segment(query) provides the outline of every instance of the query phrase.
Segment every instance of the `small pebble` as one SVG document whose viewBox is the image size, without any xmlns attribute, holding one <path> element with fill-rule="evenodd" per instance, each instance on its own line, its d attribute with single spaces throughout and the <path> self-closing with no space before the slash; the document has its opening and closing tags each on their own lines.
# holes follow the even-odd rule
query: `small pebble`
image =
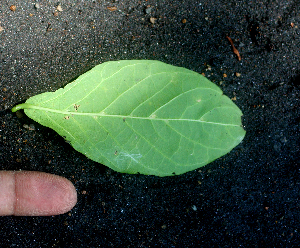
<svg viewBox="0 0 300 248">
<path fill-rule="evenodd" d="M 27 125 L 29 124 L 25 124 L 22 126 L 26 129 L 30 130 L 31 131 L 35 130 L 35 128 L 34 124 Z"/>
<path fill-rule="evenodd" d="M 36 129 L 34 124 L 30 124 L 29 126 L 29 130 L 35 130 Z"/>
<path fill-rule="evenodd" d="M 153 8 L 154 7 L 148 6 L 147 7 L 145 10 L 145 13 L 148 14 L 150 14 Z"/>
</svg>

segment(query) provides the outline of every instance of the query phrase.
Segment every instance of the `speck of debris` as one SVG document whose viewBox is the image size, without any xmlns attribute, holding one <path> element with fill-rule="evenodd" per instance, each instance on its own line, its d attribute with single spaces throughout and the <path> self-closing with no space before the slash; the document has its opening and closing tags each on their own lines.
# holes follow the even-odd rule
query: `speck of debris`
<svg viewBox="0 0 300 248">
<path fill-rule="evenodd" d="M 10 10 L 14 12 L 15 10 L 16 12 L 16 5 L 11 5 L 10 8 Z"/>
<path fill-rule="evenodd" d="M 35 3 L 34 7 L 37 9 L 41 8 L 40 7 L 40 4 L 39 3 Z"/>
<path fill-rule="evenodd" d="M 167 227 L 165 224 L 161 226 L 162 229 L 166 229 Z"/>
<path fill-rule="evenodd" d="M 80 106 L 81 105 L 74 104 L 74 108 L 76 112 Z"/>
<path fill-rule="evenodd" d="M 108 10 L 112 11 L 116 11 L 117 9 L 117 7 L 107 7 Z"/>
<path fill-rule="evenodd" d="M 158 18 L 150 17 L 150 22 L 153 24 L 155 24 L 155 22 L 157 19 Z"/>
<path fill-rule="evenodd" d="M 48 32 L 52 30 L 51 26 L 51 22 L 50 24 L 49 22 L 46 30 L 46 32 Z"/>
<path fill-rule="evenodd" d="M 234 97 L 231 98 L 231 100 L 235 101 L 236 99 L 236 93 L 234 92 L 233 91 Z"/>
<path fill-rule="evenodd" d="M 56 7 L 56 9 L 57 11 L 62 12 L 63 10 L 60 4 Z"/>
</svg>

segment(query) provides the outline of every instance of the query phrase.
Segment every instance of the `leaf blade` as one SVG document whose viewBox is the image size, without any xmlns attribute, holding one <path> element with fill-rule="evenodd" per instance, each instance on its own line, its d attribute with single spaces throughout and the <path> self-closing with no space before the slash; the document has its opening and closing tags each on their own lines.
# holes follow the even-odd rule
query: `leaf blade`
<svg viewBox="0 0 300 248">
<path fill-rule="evenodd" d="M 227 153 L 242 141 L 245 133 L 241 125 L 241 111 L 217 86 L 201 75 L 187 69 L 173 66 L 157 61 L 137 60 L 139 61 L 124 61 L 106 62 L 95 67 L 64 88 L 56 91 L 45 93 L 29 98 L 23 106 L 27 115 L 42 124 L 53 129 L 68 140 L 75 149 L 93 160 L 106 165 L 119 172 L 148 174 L 163 176 L 178 174 L 195 169 L 208 163 Z"/>
</svg>

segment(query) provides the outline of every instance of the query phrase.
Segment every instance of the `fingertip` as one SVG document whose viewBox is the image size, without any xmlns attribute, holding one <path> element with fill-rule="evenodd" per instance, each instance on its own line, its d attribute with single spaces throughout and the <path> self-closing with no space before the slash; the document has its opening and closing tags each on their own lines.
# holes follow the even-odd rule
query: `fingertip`
<svg viewBox="0 0 300 248">
<path fill-rule="evenodd" d="M 11 215 L 14 213 L 15 197 L 15 187 L 14 176 L 12 172 L 10 171 L 0 171 L 0 189 L 1 187 L 0 194 L 0 216 Z"/>
<path fill-rule="evenodd" d="M 73 184 L 65 178 L 55 175 L 41 172 L 23 171 L 0 171 L 0 185 L 1 189 L 0 194 L 0 215 L 34 216 L 45 216 L 62 214 L 67 212 L 73 208 L 77 201 L 77 193 Z"/>
<path fill-rule="evenodd" d="M 42 216 L 57 215 L 65 213 L 71 210 L 75 205 L 77 201 L 77 193 L 73 184 L 65 178 L 56 175 L 40 172 L 21 171 L 15 173 L 16 190 L 16 196 L 15 215 L 22 216 Z"/>
</svg>

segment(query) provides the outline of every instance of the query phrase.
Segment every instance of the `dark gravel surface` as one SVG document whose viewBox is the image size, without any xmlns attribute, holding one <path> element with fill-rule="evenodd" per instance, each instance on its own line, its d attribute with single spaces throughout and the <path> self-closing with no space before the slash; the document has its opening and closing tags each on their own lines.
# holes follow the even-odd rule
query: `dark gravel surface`
<svg viewBox="0 0 300 248">
<path fill-rule="evenodd" d="M 0 5 L 0 164 L 2 170 L 32 170 L 48 172 L 66 177 L 73 182 L 78 192 L 78 202 L 72 211 L 64 215 L 48 217 L 0 217 L 0 247 L 300 247 L 300 207 L 299 203 L 300 183 L 300 141 L 299 137 L 300 111 L 300 1 L 247 1 L 167 0 L 63 1 L 2 1 Z M 120 174 L 90 160 L 76 151 L 53 131 L 41 126 L 25 116 L 19 118 L 10 111 L 13 106 L 36 94 L 58 89 L 101 62 L 122 59 L 154 59 L 203 73 L 223 90 L 244 111 L 243 123 L 247 132 L 245 140 L 230 153 L 206 166 L 180 176 L 161 178 L 150 176 Z M 238 60 L 226 36 L 231 38 L 242 59 Z M 15 11 L 10 10 L 11 4 L 16 6 Z"/>
</svg>

